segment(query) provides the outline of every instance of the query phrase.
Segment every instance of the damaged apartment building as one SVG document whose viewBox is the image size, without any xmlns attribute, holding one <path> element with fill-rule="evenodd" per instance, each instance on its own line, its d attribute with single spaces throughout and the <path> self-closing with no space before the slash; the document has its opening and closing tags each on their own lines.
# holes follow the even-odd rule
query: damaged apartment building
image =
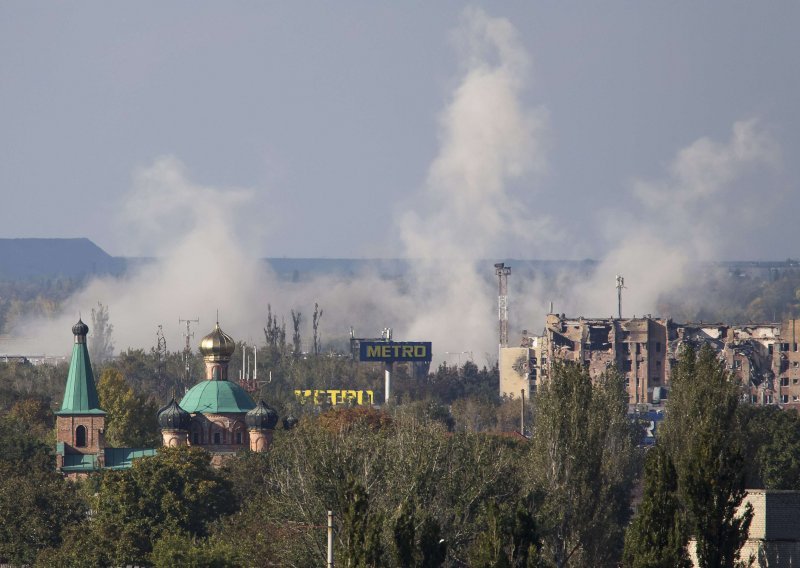
<svg viewBox="0 0 800 568">
<path fill-rule="evenodd" d="M 668 396 L 671 371 L 675 366 L 682 346 L 687 343 L 698 347 L 703 344 L 710 344 L 725 361 L 725 366 L 740 379 L 754 405 L 774 404 L 800 410 L 800 354 L 798 347 L 799 322 L 794 319 L 779 323 L 736 325 L 694 323 L 680 324 L 668 319 L 646 317 L 625 319 L 611 318 L 571 318 L 552 313 L 547 316 L 544 332 L 539 336 L 524 331 L 520 347 L 501 347 L 499 355 L 500 377 L 500 394 L 506 397 L 530 396 L 540 381 L 546 381 L 553 361 L 572 361 L 585 365 L 593 378 L 614 365 L 626 379 L 630 404 L 635 405 L 659 405 Z"/>
</svg>

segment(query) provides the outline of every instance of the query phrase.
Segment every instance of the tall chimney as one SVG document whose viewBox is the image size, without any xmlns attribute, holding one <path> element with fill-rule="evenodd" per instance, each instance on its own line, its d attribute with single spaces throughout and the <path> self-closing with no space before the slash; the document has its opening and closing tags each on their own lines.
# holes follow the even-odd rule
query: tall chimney
<svg viewBox="0 0 800 568">
<path fill-rule="evenodd" d="M 496 273 L 499 279 L 499 292 L 498 303 L 499 325 L 499 341 L 500 347 L 508 347 L 508 308 L 507 285 L 508 276 L 511 271 L 511 267 L 507 267 L 502 263 L 498 263 L 494 265 L 496 269 Z"/>
</svg>

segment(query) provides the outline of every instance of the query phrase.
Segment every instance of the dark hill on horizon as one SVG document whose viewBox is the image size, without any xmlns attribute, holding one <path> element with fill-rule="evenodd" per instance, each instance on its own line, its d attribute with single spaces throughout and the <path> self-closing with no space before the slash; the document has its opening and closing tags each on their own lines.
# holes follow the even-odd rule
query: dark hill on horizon
<svg viewBox="0 0 800 568">
<path fill-rule="evenodd" d="M 20 238 L 18 239 L 0 239 L 0 280 L 10 281 L 59 277 L 79 278 L 94 274 L 119 274 L 125 270 L 126 263 L 124 259 L 111 256 L 87 238 Z"/>
</svg>

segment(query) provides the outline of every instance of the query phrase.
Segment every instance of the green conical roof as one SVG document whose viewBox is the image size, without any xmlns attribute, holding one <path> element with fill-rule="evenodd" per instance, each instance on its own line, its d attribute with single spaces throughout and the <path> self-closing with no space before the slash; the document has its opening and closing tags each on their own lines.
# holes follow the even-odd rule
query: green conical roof
<svg viewBox="0 0 800 568">
<path fill-rule="evenodd" d="M 54 414 L 94 414 L 103 415 L 107 414 L 100 407 L 87 347 L 86 342 L 86 336 L 89 328 L 80 320 L 72 329 L 75 336 L 70 367 L 61 409 Z"/>
<path fill-rule="evenodd" d="M 256 406 L 249 394 L 237 384 L 224 380 L 205 380 L 190 389 L 180 402 L 180 407 L 190 413 L 206 413 L 210 414 L 223 413 L 245 413 Z"/>
</svg>

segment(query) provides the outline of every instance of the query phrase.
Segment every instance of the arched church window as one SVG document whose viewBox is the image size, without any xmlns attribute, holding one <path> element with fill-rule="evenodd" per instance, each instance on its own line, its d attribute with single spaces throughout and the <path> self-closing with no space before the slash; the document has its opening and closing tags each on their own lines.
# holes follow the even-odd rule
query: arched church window
<svg viewBox="0 0 800 568">
<path fill-rule="evenodd" d="M 75 437 L 75 447 L 86 447 L 87 444 L 86 439 L 86 430 L 85 426 L 80 425 L 76 428 Z"/>
<path fill-rule="evenodd" d="M 240 431 L 238 432 L 236 432 L 236 444 L 241 445 L 242 443 L 242 432 Z"/>
<path fill-rule="evenodd" d="M 213 436 L 214 442 L 214 444 L 218 444 L 217 445 L 221 444 L 221 436 L 219 432 L 215 432 Z"/>
</svg>

